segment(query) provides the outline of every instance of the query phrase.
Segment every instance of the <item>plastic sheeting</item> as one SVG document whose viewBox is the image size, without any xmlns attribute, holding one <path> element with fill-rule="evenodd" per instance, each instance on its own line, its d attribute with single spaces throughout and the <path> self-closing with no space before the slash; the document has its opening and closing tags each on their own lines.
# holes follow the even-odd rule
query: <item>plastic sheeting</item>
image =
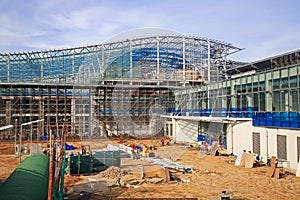
<svg viewBox="0 0 300 200">
<path fill-rule="evenodd" d="M 21 199 L 28 200 L 26 199 L 35 200 L 40 200 L 47 199 L 49 170 L 49 157 L 45 155 L 41 154 L 33 154 L 25 159 L 14 171 L 4 183 L 0 187 L 0 200 L 10 200 L 14 199 L 23 200 Z"/>
</svg>

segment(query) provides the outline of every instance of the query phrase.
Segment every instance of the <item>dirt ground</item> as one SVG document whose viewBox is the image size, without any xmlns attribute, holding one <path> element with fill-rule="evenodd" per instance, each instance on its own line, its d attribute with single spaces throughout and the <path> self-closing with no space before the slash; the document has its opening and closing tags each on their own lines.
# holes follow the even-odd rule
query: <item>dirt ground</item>
<svg viewBox="0 0 300 200">
<path fill-rule="evenodd" d="M 69 199 L 102 199 L 125 198 L 179 198 L 216 199 L 220 199 L 220 193 L 223 191 L 230 195 L 230 199 L 260 199 L 264 200 L 285 199 L 300 199 L 300 179 L 293 174 L 285 176 L 279 179 L 266 177 L 267 166 L 263 166 L 251 168 L 240 167 L 234 166 L 234 158 L 226 156 L 212 156 L 202 153 L 196 148 L 187 148 L 188 146 L 176 144 L 172 144 L 167 146 L 161 147 L 153 151 L 157 157 L 171 159 L 184 165 L 192 167 L 192 173 L 186 174 L 172 170 L 172 174 L 181 180 L 172 180 L 168 182 L 163 182 L 152 183 L 142 178 L 143 165 L 150 164 L 141 159 L 122 158 L 120 169 L 127 172 L 121 176 L 122 185 L 116 185 L 117 178 L 106 178 L 102 176 L 101 172 L 88 175 L 73 176 L 69 175 L 65 175 L 65 192 Z M 19 162 L 18 158 L 14 155 L 13 143 L 4 142 L 0 142 L 0 181 L 4 181 L 13 171 Z M 89 145 L 95 149 L 100 149 L 106 146 L 111 141 L 95 141 L 83 142 L 77 146 L 83 145 Z M 138 140 L 132 141 L 119 141 L 115 140 L 114 143 L 121 142 L 125 144 L 132 143 L 149 144 L 158 143 L 154 141 L 142 141 Z"/>
</svg>

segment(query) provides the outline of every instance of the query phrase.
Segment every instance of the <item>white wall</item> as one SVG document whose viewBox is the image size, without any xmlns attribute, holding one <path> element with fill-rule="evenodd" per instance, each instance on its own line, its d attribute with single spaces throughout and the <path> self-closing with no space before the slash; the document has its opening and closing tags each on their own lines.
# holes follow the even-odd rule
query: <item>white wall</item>
<svg viewBox="0 0 300 200">
<path fill-rule="evenodd" d="M 252 151 L 252 122 L 250 121 L 241 121 L 239 122 L 233 122 L 228 124 L 227 129 L 227 150 L 232 153 L 236 155 L 241 151 L 244 150 L 248 151 Z"/>
<path fill-rule="evenodd" d="M 297 168 L 297 160 L 299 155 L 297 155 L 297 137 L 300 137 L 300 131 L 298 130 L 287 129 L 267 128 L 257 127 L 253 127 L 253 132 L 257 132 L 261 133 L 261 152 L 263 152 L 263 157 L 265 157 L 265 160 L 268 156 L 270 157 L 274 156 L 277 157 L 277 135 L 285 135 L 287 140 L 287 160 L 290 161 L 290 166 L 293 170 Z"/>
<path fill-rule="evenodd" d="M 173 119 L 173 126 L 175 130 L 174 131 L 174 138 L 176 142 L 197 142 L 198 132 L 198 121 L 187 120 L 183 120 L 177 119 L 178 120 Z"/>
<path fill-rule="evenodd" d="M 239 122 L 234 122 L 234 124 L 227 124 L 227 150 L 234 153 L 236 156 L 240 151 L 244 150 L 253 152 L 253 132 L 260 133 L 260 150 L 263 161 L 267 163 L 267 159 L 273 156 L 277 157 L 277 135 L 285 135 L 287 138 L 287 159 L 290 163 L 290 169 L 297 169 L 297 159 L 299 155 L 297 155 L 297 137 L 300 137 L 300 131 L 298 130 L 257 127 L 252 126 L 252 121 L 241 121 Z M 172 119 L 174 135 L 174 139 L 178 142 L 193 142 L 197 141 L 198 129 L 198 122 L 196 121 L 188 120 Z"/>
<path fill-rule="evenodd" d="M 240 151 L 244 150 L 253 152 L 253 140 L 252 136 L 253 132 L 260 133 L 260 150 L 263 161 L 267 163 L 267 159 L 273 156 L 277 157 L 277 135 L 285 135 L 287 138 L 287 160 L 290 161 L 290 168 L 296 169 L 297 165 L 297 157 L 298 159 L 297 150 L 297 137 L 300 137 L 300 130 L 284 129 L 270 128 L 260 127 L 256 127 L 252 126 L 252 122 L 251 121 L 247 122 L 241 122 L 233 125 L 233 133 L 231 132 L 232 128 L 231 124 L 228 125 L 227 132 L 227 147 L 229 152 L 232 152 L 233 147 L 233 152 L 236 156 Z M 232 146 L 232 141 L 234 142 Z M 233 134 L 233 141 L 232 139 Z"/>
<path fill-rule="evenodd" d="M 290 161 L 290 169 L 297 169 L 297 160 L 299 155 L 297 155 L 297 137 L 300 137 L 300 131 L 298 130 L 257 127 L 252 126 L 252 121 L 241 121 L 227 124 L 227 150 L 237 155 L 239 152 L 244 150 L 253 152 L 253 146 L 252 142 L 253 138 L 253 132 L 260 133 L 260 150 L 263 161 L 267 163 L 267 159 L 273 156 L 277 157 L 277 135 L 285 135 L 287 140 L 287 160 Z M 196 142 L 198 134 L 198 121 L 176 119 L 172 119 L 174 135 L 174 139 L 178 142 Z"/>
</svg>

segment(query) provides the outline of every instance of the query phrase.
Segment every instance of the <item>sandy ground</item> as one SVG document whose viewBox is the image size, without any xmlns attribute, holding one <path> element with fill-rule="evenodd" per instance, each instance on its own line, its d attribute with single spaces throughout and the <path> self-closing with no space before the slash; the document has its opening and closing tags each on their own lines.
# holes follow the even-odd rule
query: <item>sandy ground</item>
<svg viewBox="0 0 300 200">
<path fill-rule="evenodd" d="M 264 200 L 285 199 L 300 199 L 300 179 L 293 174 L 279 179 L 266 177 L 267 166 L 263 166 L 252 168 L 238 167 L 234 165 L 234 159 L 226 156 L 212 156 L 201 153 L 195 148 L 187 148 L 182 145 L 168 145 L 170 146 L 160 147 L 154 151 L 156 156 L 163 158 L 168 158 L 187 166 L 192 166 L 192 174 L 184 174 L 180 172 L 173 171 L 174 175 L 185 181 L 176 181 L 153 183 L 149 183 L 141 178 L 143 166 L 149 164 L 142 160 L 127 158 L 122 159 L 121 168 L 131 173 L 122 176 L 123 186 L 115 186 L 116 179 L 109 179 L 101 177 L 100 173 L 96 173 L 89 175 L 72 176 L 68 175 L 65 176 L 65 186 L 66 194 L 69 199 L 101 199 L 124 198 L 179 198 L 220 199 L 220 193 L 224 191 L 231 194 L 231 199 L 260 199 Z M 13 144 L 1 142 L 0 153 L 0 180 L 3 182 L 17 166 L 19 161 L 13 154 Z M 106 146 L 107 142 L 102 141 L 101 144 L 96 141 L 90 142 L 83 142 L 83 144 L 99 149 Z M 132 141 L 137 143 L 142 141 Z"/>
</svg>

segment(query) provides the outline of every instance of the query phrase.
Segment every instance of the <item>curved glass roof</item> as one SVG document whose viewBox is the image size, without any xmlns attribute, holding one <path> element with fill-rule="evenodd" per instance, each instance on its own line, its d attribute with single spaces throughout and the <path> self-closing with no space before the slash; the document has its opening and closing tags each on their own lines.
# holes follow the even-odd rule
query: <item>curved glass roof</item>
<svg viewBox="0 0 300 200">
<path fill-rule="evenodd" d="M 20 82 L 25 83 L 51 83 L 72 84 L 76 83 L 81 84 L 97 84 L 100 80 L 115 79 L 121 79 L 125 78 L 138 80 L 143 79 L 152 80 L 156 79 L 171 80 L 183 79 L 181 70 L 186 70 L 203 71 L 207 73 L 207 60 L 209 57 L 215 60 L 222 60 L 225 55 L 241 50 L 231 44 L 209 39 L 186 36 L 175 31 L 156 28 L 145 28 L 128 31 L 120 34 L 113 37 L 104 43 L 96 45 L 89 46 L 47 51 L 0 54 L 0 83 Z"/>
<path fill-rule="evenodd" d="M 150 37 L 162 35 L 164 36 L 167 35 L 171 35 L 175 36 L 184 35 L 180 33 L 172 30 L 156 28 L 141 28 L 139 29 L 135 29 L 128 31 L 123 32 L 112 37 L 104 42 L 104 43 L 108 43 L 120 41 L 128 40 L 146 37 Z"/>
</svg>

